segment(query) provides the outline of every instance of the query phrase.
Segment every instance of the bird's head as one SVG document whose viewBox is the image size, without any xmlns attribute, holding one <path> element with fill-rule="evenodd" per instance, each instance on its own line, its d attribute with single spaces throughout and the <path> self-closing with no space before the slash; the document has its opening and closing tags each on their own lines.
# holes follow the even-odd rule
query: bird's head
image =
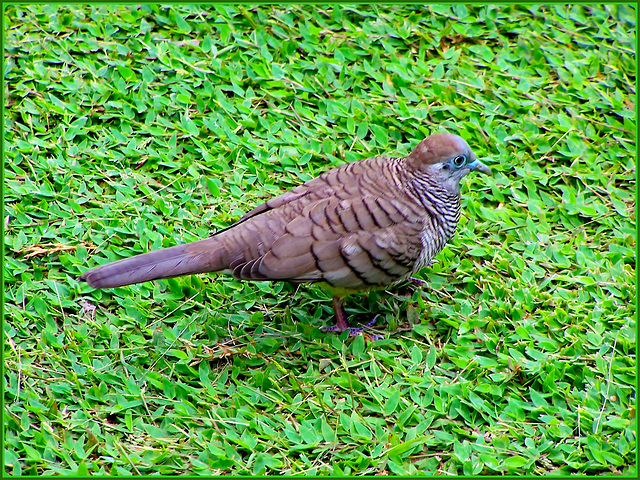
<svg viewBox="0 0 640 480">
<path fill-rule="evenodd" d="M 430 136 L 420 142 L 406 158 L 407 163 L 410 167 L 427 176 L 433 181 L 443 186 L 452 193 L 459 194 L 459 181 L 472 170 L 491 175 L 490 169 L 479 161 L 466 142 L 459 136 L 447 133 L 438 133 Z"/>
</svg>

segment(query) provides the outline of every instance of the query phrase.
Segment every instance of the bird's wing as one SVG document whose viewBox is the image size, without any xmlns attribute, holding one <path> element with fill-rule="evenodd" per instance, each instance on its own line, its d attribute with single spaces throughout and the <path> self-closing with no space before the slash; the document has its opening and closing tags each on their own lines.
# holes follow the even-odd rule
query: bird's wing
<svg viewBox="0 0 640 480">
<path fill-rule="evenodd" d="M 405 278 L 412 272 L 422 250 L 421 235 L 423 229 L 425 212 L 410 199 L 401 195 L 383 197 L 371 194 L 364 196 L 341 198 L 337 196 L 308 201 L 301 212 L 291 215 L 288 210 L 297 208 L 295 204 L 282 206 L 251 222 L 253 228 L 262 223 L 275 222 L 282 218 L 291 218 L 284 228 L 284 233 L 277 238 L 265 253 L 248 261 L 239 261 L 231 265 L 234 277 L 250 280 L 324 281 L 336 287 L 359 289 L 392 284 Z"/>
<path fill-rule="evenodd" d="M 356 162 L 344 164 L 306 182 L 291 190 L 271 199 L 248 212 L 233 224 L 219 232 L 231 229 L 244 222 L 265 212 L 287 205 L 293 206 L 292 212 L 300 213 L 305 206 L 322 199 L 336 197 L 340 199 L 363 197 L 363 183 L 365 188 L 371 184 L 380 183 L 381 179 L 377 174 L 385 175 L 384 168 L 388 163 L 391 157 L 379 156 Z"/>
</svg>

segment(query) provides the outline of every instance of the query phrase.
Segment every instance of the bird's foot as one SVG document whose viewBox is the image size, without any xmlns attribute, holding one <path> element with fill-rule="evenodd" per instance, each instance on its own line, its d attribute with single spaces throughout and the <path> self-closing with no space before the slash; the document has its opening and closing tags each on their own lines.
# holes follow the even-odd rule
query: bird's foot
<svg viewBox="0 0 640 480">
<path fill-rule="evenodd" d="M 333 300 L 333 304 L 336 320 L 336 324 L 332 326 L 325 326 L 321 328 L 321 332 L 335 332 L 342 333 L 347 329 L 352 337 L 362 332 L 368 327 L 374 325 L 379 315 L 376 315 L 371 321 L 360 327 L 349 327 L 347 316 L 344 309 L 342 298 L 334 295 Z M 383 337 L 378 335 L 373 335 L 366 333 L 373 340 L 377 340 Z"/>
<path fill-rule="evenodd" d="M 417 278 L 413 277 L 410 277 L 409 280 L 412 283 L 421 287 L 424 287 L 428 285 L 428 282 L 422 279 Z"/>
<path fill-rule="evenodd" d="M 358 327 L 352 327 L 342 328 L 338 325 L 329 326 L 325 326 L 321 327 L 321 331 L 325 333 L 328 332 L 337 332 L 341 333 L 345 330 L 349 331 L 350 336 L 354 336 L 359 334 L 363 332 L 367 328 L 373 326 L 376 322 L 379 315 L 376 315 L 372 320 L 362 326 Z M 377 340 L 383 338 L 381 335 L 374 335 L 368 334 L 372 340 Z"/>
<path fill-rule="evenodd" d="M 376 322 L 379 315 L 376 315 L 374 318 L 365 324 L 359 327 L 349 327 L 348 329 L 351 336 L 354 336 L 362 332 L 367 328 L 373 326 Z"/>
<path fill-rule="evenodd" d="M 334 332 L 341 332 L 341 331 L 337 325 L 327 326 L 326 325 L 321 327 L 320 328 L 321 332 L 325 333 Z"/>
</svg>

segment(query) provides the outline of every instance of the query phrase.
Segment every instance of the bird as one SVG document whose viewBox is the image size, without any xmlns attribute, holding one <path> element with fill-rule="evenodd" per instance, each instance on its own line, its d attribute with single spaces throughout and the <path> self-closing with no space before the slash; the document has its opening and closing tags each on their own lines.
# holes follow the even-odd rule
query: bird
<svg viewBox="0 0 640 480">
<path fill-rule="evenodd" d="M 343 303 L 346 295 L 384 288 L 413 278 L 412 275 L 428 265 L 454 235 L 461 213 L 460 180 L 473 170 L 491 176 L 491 170 L 478 159 L 464 139 L 454 133 L 435 133 L 423 139 L 406 157 L 382 155 L 347 163 L 332 169 L 254 208 L 231 225 L 202 240 L 153 251 L 99 266 L 84 272 L 78 279 L 95 288 L 110 288 L 186 275 L 219 272 L 247 281 L 278 281 L 320 283 L 330 291 L 336 325 L 323 327 L 323 331 L 345 332 L 355 336 L 374 323 L 375 319 L 361 327 L 350 327 Z"/>
</svg>

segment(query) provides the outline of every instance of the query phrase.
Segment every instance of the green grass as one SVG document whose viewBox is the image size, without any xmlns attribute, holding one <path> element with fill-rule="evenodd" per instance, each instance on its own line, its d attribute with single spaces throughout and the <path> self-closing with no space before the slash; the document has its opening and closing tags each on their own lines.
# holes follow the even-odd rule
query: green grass
<svg viewBox="0 0 640 480">
<path fill-rule="evenodd" d="M 254 6 L 40 6 L 9 6 L 5 11 L 4 320 L 4 466 L 6 474 L 434 474 L 636 474 L 636 397 L 635 10 L 627 6 Z M 349 298 L 348 313 L 359 322 L 381 312 L 377 329 L 387 338 L 376 342 L 319 333 L 319 327 L 332 322 L 331 298 L 317 286 L 242 282 L 203 275 L 100 291 L 74 280 L 90 266 L 154 249 L 203 238 L 258 204 L 337 165 L 383 153 L 403 155 L 428 134 L 442 130 L 461 133 L 495 176 L 470 175 L 463 183 L 463 215 L 455 237 L 422 276 L 431 286 L 421 290 L 408 285 Z"/>
</svg>

